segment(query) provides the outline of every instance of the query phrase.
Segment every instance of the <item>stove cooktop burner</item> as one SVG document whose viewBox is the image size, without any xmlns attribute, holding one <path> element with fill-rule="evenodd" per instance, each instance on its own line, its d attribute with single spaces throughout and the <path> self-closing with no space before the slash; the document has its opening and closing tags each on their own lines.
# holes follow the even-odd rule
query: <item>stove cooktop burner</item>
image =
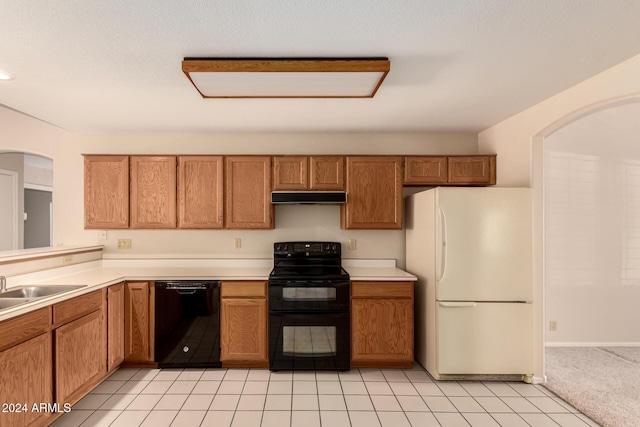
<svg viewBox="0 0 640 427">
<path fill-rule="evenodd" d="M 270 279 L 285 280 L 349 280 L 349 275 L 341 266 L 341 244 L 337 242 L 298 242 L 274 242 L 274 267 L 270 275 Z"/>
</svg>

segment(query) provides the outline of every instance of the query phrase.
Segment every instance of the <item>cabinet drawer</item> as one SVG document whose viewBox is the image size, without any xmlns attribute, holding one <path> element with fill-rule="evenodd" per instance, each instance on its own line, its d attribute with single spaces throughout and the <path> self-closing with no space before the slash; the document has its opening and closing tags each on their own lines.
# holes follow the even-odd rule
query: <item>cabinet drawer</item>
<svg viewBox="0 0 640 427">
<path fill-rule="evenodd" d="M 12 346 L 20 343 L 45 332 L 49 331 L 51 324 L 51 311 L 50 306 L 42 309 L 0 322 L 0 351 Z"/>
<path fill-rule="evenodd" d="M 102 307 L 102 290 L 93 292 L 53 305 L 53 319 L 54 327 L 57 327 L 91 312 L 98 310 Z"/>
<path fill-rule="evenodd" d="M 387 282 L 365 281 L 359 281 L 357 282 L 352 282 L 352 287 L 351 292 L 352 298 L 413 298 L 414 283 L 409 281 L 405 282 Z"/>
<path fill-rule="evenodd" d="M 267 281 L 223 281 L 221 284 L 221 298 L 234 297 L 256 297 L 265 298 L 266 296 Z"/>
</svg>

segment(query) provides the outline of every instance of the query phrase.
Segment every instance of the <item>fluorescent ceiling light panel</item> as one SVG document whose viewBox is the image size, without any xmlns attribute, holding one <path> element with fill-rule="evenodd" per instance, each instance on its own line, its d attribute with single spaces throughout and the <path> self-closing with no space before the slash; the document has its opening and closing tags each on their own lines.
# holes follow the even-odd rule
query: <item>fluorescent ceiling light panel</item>
<svg viewBox="0 0 640 427">
<path fill-rule="evenodd" d="M 360 98 L 373 97 L 390 69 L 390 61 L 386 58 L 343 59 L 237 59 L 186 58 L 182 63 L 183 71 L 203 98 Z"/>
<path fill-rule="evenodd" d="M 16 77 L 10 73 L 0 70 L 0 80 L 12 80 Z"/>
</svg>

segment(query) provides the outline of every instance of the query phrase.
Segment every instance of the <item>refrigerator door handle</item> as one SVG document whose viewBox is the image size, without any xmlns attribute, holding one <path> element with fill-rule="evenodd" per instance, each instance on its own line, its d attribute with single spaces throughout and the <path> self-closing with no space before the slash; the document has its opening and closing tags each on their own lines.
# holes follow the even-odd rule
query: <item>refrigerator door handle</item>
<svg viewBox="0 0 640 427">
<path fill-rule="evenodd" d="M 439 305 L 443 307 L 474 307 L 478 304 L 475 302 L 439 302 Z"/>
<path fill-rule="evenodd" d="M 446 265 L 446 260 L 447 250 L 446 246 L 447 242 L 447 237 L 446 222 L 445 215 L 441 207 L 438 207 L 439 212 L 440 224 L 440 234 L 441 232 L 440 241 L 441 245 L 440 250 L 441 252 L 439 273 L 437 279 L 439 282 L 444 277 Z"/>
</svg>

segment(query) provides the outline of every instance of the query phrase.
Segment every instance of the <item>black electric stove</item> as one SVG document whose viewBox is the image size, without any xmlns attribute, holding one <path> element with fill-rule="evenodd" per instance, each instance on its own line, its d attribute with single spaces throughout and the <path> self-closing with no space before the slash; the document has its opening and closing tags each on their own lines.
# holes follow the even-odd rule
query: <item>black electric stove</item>
<svg viewBox="0 0 640 427">
<path fill-rule="evenodd" d="M 274 242 L 274 267 L 269 277 L 269 358 L 271 370 L 292 370 L 305 369 L 346 370 L 350 369 L 350 281 L 348 273 L 341 267 L 341 244 L 337 242 L 299 242 Z"/>
</svg>

